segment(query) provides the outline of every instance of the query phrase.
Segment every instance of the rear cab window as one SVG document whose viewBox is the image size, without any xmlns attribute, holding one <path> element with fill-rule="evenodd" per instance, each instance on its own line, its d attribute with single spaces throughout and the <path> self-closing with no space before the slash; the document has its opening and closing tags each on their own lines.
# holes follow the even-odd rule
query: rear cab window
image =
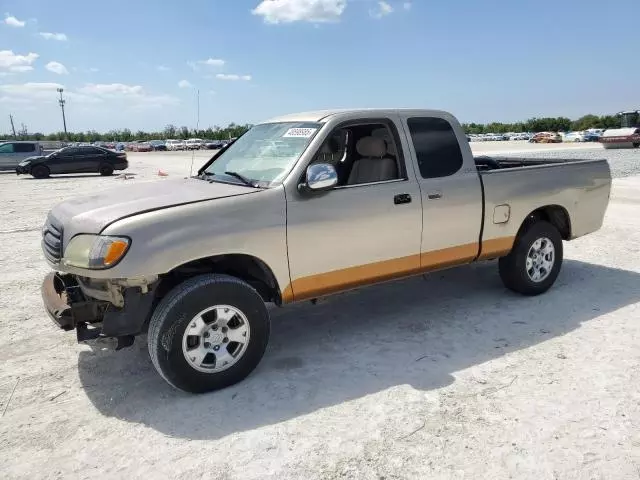
<svg viewBox="0 0 640 480">
<path fill-rule="evenodd" d="M 415 117 L 407 119 L 411 139 L 414 147 L 421 176 L 425 179 L 446 177 L 454 174 L 460 170 L 463 164 L 463 158 L 459 142 L 451 125 L 446 119 L 434 117 Z"/>
</svg>

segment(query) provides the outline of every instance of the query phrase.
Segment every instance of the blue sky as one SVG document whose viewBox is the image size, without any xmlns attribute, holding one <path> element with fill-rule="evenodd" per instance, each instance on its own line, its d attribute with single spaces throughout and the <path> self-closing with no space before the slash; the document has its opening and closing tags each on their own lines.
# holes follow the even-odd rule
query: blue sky
<svg viewBox="0 0 640 480">
<path fill-rule="evenodd" d="M 609 3 L 590 0 L 539 1 L 415 0 L 183 0 L 177 3 L 140 0 L 97 2 L 82 0 L 2 0 L 0 14 L 0 132 L 8 131 L 8 113 L 33 131 L 47 132 L 61 130 L 60 112 L 56 100 L 56 87 L 65 87 L 69 130 L 160 129 L 167 124 L 196 126 L 196 90 L 200 90 L 200 126 L 208 126 L 259 121 L 278 114 L 334 107 L 395 107 L 440 108 L 451 111 L 463 121 L 514 121 L 536 116 L 579 116 L 586 113 L 610 113 L 640 105 L 640 63 L 638 59 L 640 0 L 618 0 Z"/>
</svg>

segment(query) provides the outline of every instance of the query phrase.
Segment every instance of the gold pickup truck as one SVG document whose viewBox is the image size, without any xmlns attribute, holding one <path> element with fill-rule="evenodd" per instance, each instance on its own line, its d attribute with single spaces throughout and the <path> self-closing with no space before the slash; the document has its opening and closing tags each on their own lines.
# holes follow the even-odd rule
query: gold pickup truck
<svg viewBox="0 0 640 480">
<path fill-rule="evenodd" d="M 600 229 L 609 199 L 612 178 L 607 160 L 552 160 L 519 158 L 473 157 L 462 127 L 450 113 L 431 110 L 368 109 L 312 112 L 279 117 L 257 125 L 213 156 L 192 178 L 137 184 L 63 202 L 52 209 L 44 225 L 42 243 L 45 257 L 54 271 L 43 280 L 42 295 L 48 314 L 63 330 L 76 330 L 79 342 L 101 337 L 116 337 L 120 348 L 130 345 L 136 335 L 147 333 L 150 356 L 159 373 L 171 385 L 190 392 L 205 392 L 229 386 L 245 378 L 259 363 L 267 345 L 270 327 L 267 303 L 282 305 L 309 300 L 376 283 L 489 259 L 498 259 L 499 274 L 507 288 L 525 295 L 538 295 L 550 288 L 558 276 L 563 257 L 563 240 L 568 241 Z"/>
</svg>

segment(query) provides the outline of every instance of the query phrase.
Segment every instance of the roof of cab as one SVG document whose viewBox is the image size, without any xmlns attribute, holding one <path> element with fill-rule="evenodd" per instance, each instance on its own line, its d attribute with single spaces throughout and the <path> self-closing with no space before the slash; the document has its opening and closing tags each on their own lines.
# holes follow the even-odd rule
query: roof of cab
<svg viewBox="0 0 640 480">
<path fill-rule="evenodd" d="M 355 108 L 351 109 L 333 109 L 313 111 L 304 112 L 291 114 L 275 117 L 260 123 L 295 122 L 321 122 L 332 116 L 343 113 L 356 113 L 382 115 L 392 113 L 398 113 L 409 112 L 417 114 L 426 114 L 428 113 L 442 115 L 448 113 L 440 110 L 414 109 L 397 108 Z"/>
</svg>

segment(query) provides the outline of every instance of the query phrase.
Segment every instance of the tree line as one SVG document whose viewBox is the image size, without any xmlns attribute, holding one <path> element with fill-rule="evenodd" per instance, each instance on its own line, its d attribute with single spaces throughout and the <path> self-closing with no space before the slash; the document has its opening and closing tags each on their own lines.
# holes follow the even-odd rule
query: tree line
<svg viewBox="0 0 640 480">
<path fill-rule="evenodd" d="M 182 139 L 197 138 L 216 140 L 220 140 L 238 137 L 248 130 L 252 125 L 231 123 L 225 127 L 216 126 L 205 129 L 191 129 L 185 126 L 167 125 L 162 131 L 146 132 L 141 130 L 134 132 L 129 129 L 113 130 L 103 133 L 92 130 L 84 132 L 69 132 L 66 137 L 63 131 L 49 134 L 35 133 L 27 133 L 25 128 L 15 134 L 19 139 L 80 142 L 110 141 L 125 142 L 136 140 Z M 532 118 L 524 122 L 508 123 L 492 122 L 487 124 L 471 123 L 466 123 L 462 126 L 468 134 L 521 132 L 562 131 L 577 131 L 592 128 L 616 128 L 620 126 L 620 117 L 613 115 L 601 116 L 590 114 L 575 120 L 563 117 Z M 12 138 L 12 135 L 4 134 L 0 138 Z"/>
<path fill-rule="evenodd" d="M 579 131 L 591 128 L 618 128 L 620 125 L 620 117 L 613 115 L 601 116 L 590 114 L 574 120 L 564 117 L 556 117 L 532 118 L 524 122 L 508 123 L 504 123 L 494 122 L 486 124 L 470 123 L 462 124 L 467 134 L 500 133 L 515 132 L 513 133 L 552 131 L 556 132 Z"/>
<path fill-rule="evenodd" d="M 174 125 L 167 125 L 162 131 L 146 132 L 141 130 L 133 131 L 127 128 L 120 130 L 112 130 L 102 133 L 92 130 L 84 132 L 70 132 L 66 135 L 62 131 L 48 134 L 38 133 L 28 133 L 22 129 L 15 134 L 20 140 L 35 140 L 81 142 L 94 142 L 98 141 L 111 142 L 127 142 L 137 140 L 147 141 L 152 140 L 177 139 L 185 140 L 191 138 L 197 138 L 211 140 L 223 140 L 238 137 L 249 129 L 252 125 L 231 123 L 225 127 L 216 126 L 203 129 L 191 129 L 185 126 L 178 127 Z M 0 138 L 14 138 L 9 134 L 3 134 Z"/>
</svg>

